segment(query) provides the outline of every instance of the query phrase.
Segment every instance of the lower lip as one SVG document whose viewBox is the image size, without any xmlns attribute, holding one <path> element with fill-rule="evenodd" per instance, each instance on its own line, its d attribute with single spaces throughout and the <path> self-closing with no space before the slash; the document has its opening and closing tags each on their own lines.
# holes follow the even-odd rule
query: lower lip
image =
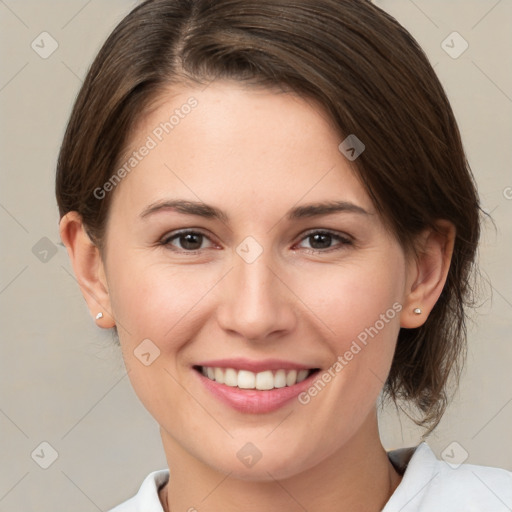
<svg viewBox="0 0 512 512">
<path fill-rule="evenodd" d="M 279 409 L 295 398 L 309 387 L 319 372 L 314 372 L 303 381 L 294 385 L 281 388 L 275 388 L 271 390 L 246 390 L 221 384 L 206 377 L 196 370 L 193 370 L 206 388 L 210 392 L 221 401 L 239 412 L 248 413 L 259 414 L 271 412 Z"/>
</svg>

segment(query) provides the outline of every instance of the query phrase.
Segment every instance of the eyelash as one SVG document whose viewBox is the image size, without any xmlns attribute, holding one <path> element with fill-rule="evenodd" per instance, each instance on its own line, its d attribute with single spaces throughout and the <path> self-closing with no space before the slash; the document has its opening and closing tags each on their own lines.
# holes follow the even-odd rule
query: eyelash
<svg viewBox="0 0 512 512">
<path fill-rule="evenodd" d="M 351 237 L 327 230 L 312 230 L 305 233 L 300 240 L 300 242 L 317 234 L 330 236 L 334 239 L 339 241 L 341 243 L 338 247 L 323 249 L 311 249 L 305 248 L 306 252 L 309 253 L 316 254 L 330 252 L 341 250 L 346 246 L 351 246 L 354 244 Z M 169 236 L 164 237 L 158 244 L 178 253 L 193 255 L 199 254 L 202 250 L 180 250 L 171 248 L 170 242 L 190 234 L 200 235 L 205 238 L 211 241 L 207 235 L 200 231 L 192 230 L 184 230 L 175 233 Z"/>
</svg>

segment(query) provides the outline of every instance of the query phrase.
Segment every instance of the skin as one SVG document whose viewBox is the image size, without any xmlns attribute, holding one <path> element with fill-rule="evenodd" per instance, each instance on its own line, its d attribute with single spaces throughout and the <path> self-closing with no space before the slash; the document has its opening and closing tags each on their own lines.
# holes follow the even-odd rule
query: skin
<svg viewBox="0 0 512 512">
<path fill-rule="evenodd" d="M 160 495 L 165 510 L 232 511 L 243 505 L 245 511 L 379 511 L 400 482 L 400 477 L 389 461 L 380 440 L 377 425 L 376 403 L 389 371 L 400 327 L 413 328 L 423 324 L 443 289 L 452 253 L 454 230 L 447 222 L 440 222 L 441 233 L 426 231 L 417 239 L 418 257 L 409 256 L 382 223 L 369 197 L 338 146 L 342 139 L 324 112 L 310 101 L 288 93 L 247 87 L 235 82 L 215 81 L 204 90 L 188 86 L 168 90 L 150 114 L 139 122 L 128 145 L 131 151 L 141 147 L 155 128 L 193 95 L 199 103 L 115 188 L 107 226 L 104 255 L 91 243 L 76 212 L 70 212 L 61 219 L 61 234 L 93 319 L 100 310 L 104 316 L 96 322 L 103 328 L 117 326 L 124 360 L 135 392 L 159 425 L 172 480 Z M 275 412 L 260 414 L 241 413 L 220 402 L 201 385 L 191 366 L 199 361 L 237 356 L 255 360 L 279 358 L 327 370 L 367 326 L 371 326 L 396 303 L 403 307 L 307 406 L 293 400 Z M 206 203 L 223 210 L 230 220 L 209 219 L 165 209 L 141 219 L 144 209 L 158 201 L 178 198 Z M 288 221 L 285 214 L 294 206 L 333 200 L 344 200 L 363 208 L 367 213 L 342 212 Z M 246 263 L 235 250 L 248 235 L 254 238 L 264 251 L 253 263 Z M 147 367 L 133 353 L 143 339 L 149 339 L 160 349 L 160 355 Z M 188 252 L 184 239 L 174 238 L 165 245 L 158 242 L 184 228 L 206 235 L 195 240 L 199 250 Z M 261 459 L 251 468 L 241 463 L 236 453 L 249 441 L 261 452 Z M 333 238 L 318 242 L 306 235 L 312 230 L 328 230 L 349 240 L 349 244 Z M 415 307 L 421 307 L 422 315 L 412 314 Z"/>
</svg>

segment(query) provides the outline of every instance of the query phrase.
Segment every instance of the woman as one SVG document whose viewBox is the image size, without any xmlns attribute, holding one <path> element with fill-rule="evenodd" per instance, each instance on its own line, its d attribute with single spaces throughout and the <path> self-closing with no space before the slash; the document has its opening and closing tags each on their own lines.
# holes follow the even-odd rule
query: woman
<svg viewBox="0 0 512 512">
<path fill-rule="evenodd" d="M 91 313 L 100 327 L 116 331 L 132 386 L 143 404 L 158 422 L 169 469 L 150 473 L 136 496 L 115 508 L 116 512 L 139 510 L 315 510 L 338 511 L 511 510 L 512 474 L 502 469 L 438 462 L 427 444 L 386 454 L 379 437 L 376 406 L 381 391 L 394 400 L 405 399 L 418 408 L 418 423 L 433 431 L 447 406 L 447 378 L 459 375 L 465 340 L 465 305 L 471 295 L 470 280 L 479 234 L 479 201 L 454 117 L 441 85 L 416 41 L 391 17 L 369 2 L 349 0 L 215 0 L 148 0 L 133 10 L 115 29 L 95 59 L 74 107 L 58 161 L 57 184 L 61 235 Z"/>
</svg>

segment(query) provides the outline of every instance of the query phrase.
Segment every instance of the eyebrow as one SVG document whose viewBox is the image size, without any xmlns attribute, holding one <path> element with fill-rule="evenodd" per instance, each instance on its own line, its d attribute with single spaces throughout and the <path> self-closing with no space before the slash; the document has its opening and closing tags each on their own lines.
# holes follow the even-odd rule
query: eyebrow
<svg viewBox="0 0 512 512">
<path fill-rule="evenodd" d="M 171 210 L 180 213 L 199 216 L 211 219 L 217 219 L 228 224 L 229 216 L 223 211 L 213 206 L 200 202 L 181 200 L 163 200 L 151 204 L 142 211 L 140 215 L 143 219 L 151 215 L 161 211 Z M 343 212 L 372 215 L 361 207 L 353 203 L 346 201 L 331 201 L 323 202 L 313 203 L 293 208 L 285 215 L 288 221 L 304 218 L 309 218 Z"/>
</svg>

